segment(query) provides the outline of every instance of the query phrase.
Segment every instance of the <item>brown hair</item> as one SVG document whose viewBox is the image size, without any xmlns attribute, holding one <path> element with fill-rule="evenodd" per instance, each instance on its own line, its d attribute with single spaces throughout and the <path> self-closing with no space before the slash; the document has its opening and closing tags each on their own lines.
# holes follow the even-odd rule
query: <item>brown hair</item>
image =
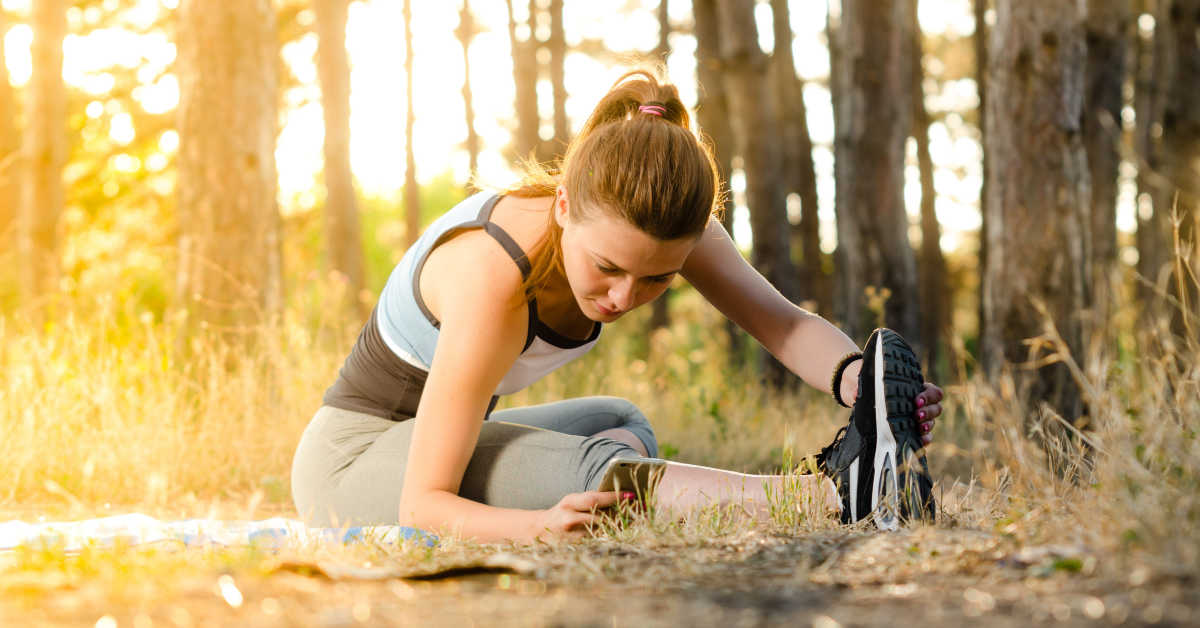
<svg viewBox="0 0 1200 628">
<path fill-rule="evenodd" d="M 650 71 L 636 69 L 621 76 L 596 106 L 580 133 L 570 142 L 560 168 L 555 169 L 535 162 L 525 164 L 522 182 L 505 193 L 522 198 L 553 196 L 559 182 L 566 186 L 572 220 L 585 220 L 588 212 L 608 211 L 658 240 L 670 240 L 702 234 L 709 216 L 719 212 L 719 179 L 711 147 L 690 129 L 690 118 L 674 86 L 661 81 Z M 547 229 L 531 257 L 532 270 L 521 286 L 527 298 L 555 272 L 562 272 L 561 229 L 550 209 Z"/>
</svg>

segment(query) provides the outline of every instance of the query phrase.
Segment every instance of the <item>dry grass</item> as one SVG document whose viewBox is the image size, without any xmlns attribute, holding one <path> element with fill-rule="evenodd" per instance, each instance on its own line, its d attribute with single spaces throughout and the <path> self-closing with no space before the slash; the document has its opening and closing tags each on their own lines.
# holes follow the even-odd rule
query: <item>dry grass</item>
<svg viewBox="0 0 1200 628">
<path fill-rule="evenodd" d="M 1044 339 L 1074 371 L 1091 408 L 1088 429 L 1075 433 L 1022 395 L 1010 374 L 985 381 L 980 375 L 948 387 L 949 405 L 929 453 L 942 515 L 937 525 L 906 531 L 888 541 L 811 516 L 795 492 L 775 497 L 772 524 L 755 526 L 733 509 L 702 509 L 681 522 L 627 510 L 616 514 L 595 539 L 573 544 L 519 548 L 474 545 L 445 538 L 434 554 L 394 548 L 314 549 L 294 559 L 421 565 L 509 550 L 559 569 L 548 580 L 565 585 L 626 581 L 662 587 L 666 581 L 697 582 L 787 566 L 804 574 L 805 582 L 852 584 L 870 570 L 843 572 L 831 566 L 859 561 L 879 567 L 879 552 L 898 555 L 886 586 L 907 587 L 895 574 L 926 577 L 982 573 L 1019 549 L 1053 545 L 1108 559 L 1097 569 L 1119 574 L 1135 563 L 1189 578 L 1200 573 L 1200 449 L 1196 436 L 1200 405 L 1200 353 L 1194 340 L 1170 333 L 1166 320 L 1148 325 L 1126 306 L 1095 334 L 1087 360 L 1080 362 L 1063 350 L 1050 324 Z M 290 513 L 289 470 L 294 446 L 358 330 L 325 317 L 315 297 L 262 336 L 262 350 L 237 362 L 193 337 L 186 346 L 178 336 L 179 320 L 156 321 L 103 300 L 82 304 L 42 327 L 18 317 L 0 318 L 0 496 L 6 516 L 88 517 L 131 508 L 162 517 L 216 516 L 246 518 Z M 613 394 L 634 400 L 650 417 L 667 452 L 678 460 L 751 472 L 775 471 L 827 443 L 846 414 L 814 391 L 772 394 L 750 373 L 728 368 L 718 315 L 686 289 L 673 302 L 673 326 L 645 338 L 643 312 L 608 328 L 598 350 L 503 403 L 506 407 L 588 394 Z M 54 590 L 103 579 L 113 599 L 145 600 L 147 579 L 179 583 L 180 596 L 195 587 L 211 589 L 214 570 L 262 580 L 279 568 L 280 557 L 243 550 L 163 552 L 109 548 L 68 557 L 52 549 L 9 556 L 0 585 L 4 593 Z M 1086 571 L 1092 567 L 1059 557 L 1036 568 Z M 1066 477 L 1051 470 L 1051 455 L 1074 471 Z"/>
</svg>

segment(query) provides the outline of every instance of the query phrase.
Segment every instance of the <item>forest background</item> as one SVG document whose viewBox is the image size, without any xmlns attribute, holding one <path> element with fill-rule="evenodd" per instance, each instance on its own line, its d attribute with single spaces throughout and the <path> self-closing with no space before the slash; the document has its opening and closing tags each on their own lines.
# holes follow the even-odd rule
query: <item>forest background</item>
<svg viewBox="0 0 1200 628">
<path fill-rule="evenodd" d="M 287 513 L 290 454 L 395 264 L 421 227 L 473 191 L 509 185 L 521 157 L 552 163 L 613 78 L 639 64 L 664 67 L 715 149 L 729 191 L 725 217 L 739 247 L 785 296 L 833 320 L 859 342 L 878 324 L 896 328 L 919 348 L 929 379 L 946 386 L 951 401 L 931 452 L 947 522 L 1041 539 L 1064 533 L 1064 520 L 1093 547 L 1115 547 L 1195 572 L 1200 478 L 1196 225 L 1200 204 L 1200 0 L 1091 0 L 1073 3 L 1014 0 L 765 1 L 741 0 L 426 2 L 366 0 L 4 0 L 0 7 L 0 333 L 0 510 L 27 516 L 85 516 L 125 507 L 179 517 L 232 502 Z M 805 389 L 679 281 L 662 300 L 609 328 L 602 349 L 503 404 L 515 405 L 585 394 L 621 394 L 643 407 L 659 431 L 667 458 L 750 471 L 776 469 L 826 443 L 844 419 L 829 399 Z"/>
</svg>

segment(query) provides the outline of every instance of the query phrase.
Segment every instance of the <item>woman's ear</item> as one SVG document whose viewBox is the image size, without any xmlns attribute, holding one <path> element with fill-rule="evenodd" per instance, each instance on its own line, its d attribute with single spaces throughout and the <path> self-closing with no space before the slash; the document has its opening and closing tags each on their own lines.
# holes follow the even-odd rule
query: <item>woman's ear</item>
<svg viewBox="0 0 1200 628">
<path fill-rule="evenodd" d="M 554 218 L 560 228 L 565 228 L 569 218 L 569 205 L 567 191 L 564 185 L 561 184 L 556 187 L 556 194 L 553 208 Z"/>
</svg>

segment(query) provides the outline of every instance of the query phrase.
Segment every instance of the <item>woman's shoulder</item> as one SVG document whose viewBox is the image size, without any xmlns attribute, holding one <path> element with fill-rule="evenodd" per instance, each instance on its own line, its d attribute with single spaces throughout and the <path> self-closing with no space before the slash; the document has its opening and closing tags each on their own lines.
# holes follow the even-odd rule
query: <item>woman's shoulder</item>
<svg viewBox="0 0 1200 628">
<path fill-rule="evenodd" d="M 508 306 L 522 290 L 523 275 L 508 253 L 493 237 L 479 229 L 470 229 L 458 234 L 431 251 L 421 272 L 420 283 L 422 296 L 432 313 L 440 320 L 445 307 L 481 307 L 493 310 Z"/>
<path fill-rule="evenodd" d="M 553 197 L 521 197 L 509 195 L 501 198 L 492 211 L 490 221 L 505 231 L 527 255 L 531 255 L 533 250 L 545 233 L 549 218 L 548 214 L 553 202 Z"/>
</svg>

